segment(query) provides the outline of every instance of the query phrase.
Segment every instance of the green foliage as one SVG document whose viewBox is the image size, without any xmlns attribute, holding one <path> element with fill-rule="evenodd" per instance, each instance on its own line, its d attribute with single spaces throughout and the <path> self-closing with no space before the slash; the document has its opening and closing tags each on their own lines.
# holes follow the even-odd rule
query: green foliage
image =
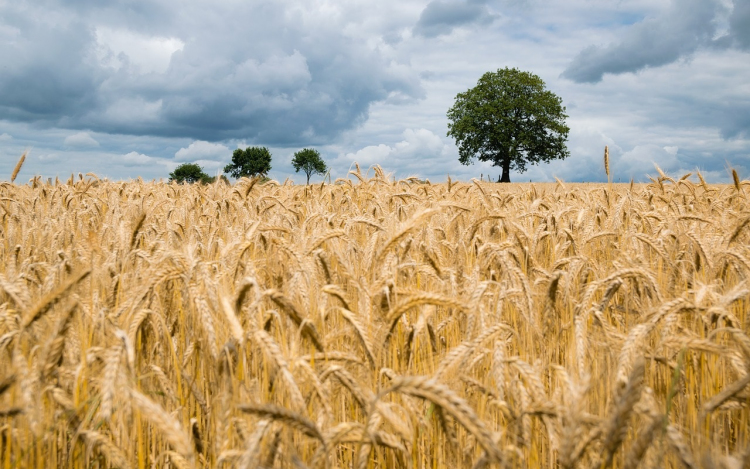
<svg viewBox="0 0 750 469">
<path fill-rule="evenodd" d="M 527 164 L 535 164 L 568 157 L 569 153 L 565 143 L 569 130 L 565 123 L 566 113 L 561 98 L 546 90 L 544 81 L 534 74 L 514 69 L 505 68 L 494 72 L 487 72 L 479 80 L 477 86 L 457 95 L 454 106 L 447 113 L 449 130 L 447 135 L 455 138 L 459 151 L 459 162 L 468 165 L 475 156 L 481 161 L 491 161 L 496 166 L 502 167 L 503 172 L 501 182 L 510 182 L 509 169 L 525 172 Z"/>
<path fill-rule="evenodd" d="M 207 182 L 205 181 L 212 178 L 203 171 L 202 167 L 194 163 L 184 163 L 176 167 L 173 172 L 169 174 L 170 177 L 170 181 L 176 181 L 179 183 L 184 183 Z"/>
<path fill-rule="evenodd" d="M 217 179 L 226 184 L 230 184 L 229 180 L 226 176 L 222 175 L 218 175 L 220 176 L 205 176 L 207 177 L 201 179 L 201 183 L 204 184 L 211 184 L 216 183 Z"/>
<path fill-rule="evenodd" d="M 295 153 L 292 163 L 297 173 L 301 170 L 307 174 L 307 184 L 309 184 L 311 174 L 324 174 L 327 170 L 327 166 L 320 156 L 320 153 L 314 149 L 305 148 Z"/>
<path fill-rule="evenodd" d="M 232 162 L 224 168 L 224 172 L 230 174 L 233 178 L 248 177 L 252 177 L 258 175 L 265 177 L 267 173 L 271 170 L 271 154 L 267 147 L 249 147 L 245 150 L 237 149 L 233 152 L 232 158 Z"/>
</svg>

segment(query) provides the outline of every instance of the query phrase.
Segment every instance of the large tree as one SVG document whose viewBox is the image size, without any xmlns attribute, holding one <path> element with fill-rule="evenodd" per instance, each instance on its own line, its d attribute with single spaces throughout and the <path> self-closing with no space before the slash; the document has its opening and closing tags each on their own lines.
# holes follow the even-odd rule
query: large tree
<svg viewBox="0 0 750 469">
<path fill-rule="evenodd" d="M 525 172 L 527 164 L 535 164 L 568 157 L 569 153 L 565 144 L 569 130 L 565 123 L 566 113 L 560 97 L 545 89 L 545 82 L 536 75 L 516 69 L 505 68 L 494 72 L 487 72 L 479 79 L 477 86 L 457 95 L 454 106 L 447 113 L 449 130 L 447 135 L 455 138 L 459 151 L 459 162 L 469 165 L 475 156 L 481 161 L 489 161 L 502 168 L 501 182 L 510 182 L 510 169 Z"/>
<path fill-rule="evenodd" d="M 271 154 L 267 147 L 249 147 L 244 150 L 240 149 L 236 149 L 233 153 L 232 158 L 232 162 L 224 168 L 224 172 L 229 174 L 235 178 L 257 176 L 255 175 L 265 176 L 271 169 Z"/>
<path fill-rule="evenodd" d="M 297 173 L 301 170 L 306 173 L 307 179 L 308 186 L 311 174 L 324 174 L 327 170 L 326 164 L 322 159 L 319 152 L 315 149 L 305 148 L 295 153 L 293 158 L 292 163 Z"/>
</svg>

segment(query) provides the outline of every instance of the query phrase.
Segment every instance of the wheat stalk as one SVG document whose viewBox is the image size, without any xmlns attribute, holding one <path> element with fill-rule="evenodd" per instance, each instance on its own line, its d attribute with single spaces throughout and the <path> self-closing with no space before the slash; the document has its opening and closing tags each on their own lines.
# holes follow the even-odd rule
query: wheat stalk
<svg viewBox="0 0 750 469">
<path fill-rule="evenodd" d="M 10 178 L 10 182 L 13 183 L 21 169 L 22 166 L 26 158 L 28 152 L 24 150 L 24 152 L 19 159 L 12 173 Z"/>
<path fill-rule="evenodd" d="M 608 146 L 605 146 L 604 155 L 604 165 L 606 176 L 607 176 L 609 181 L 611 182 L 610 174 L 609 157 L 609 153 Z"/>
</svg>

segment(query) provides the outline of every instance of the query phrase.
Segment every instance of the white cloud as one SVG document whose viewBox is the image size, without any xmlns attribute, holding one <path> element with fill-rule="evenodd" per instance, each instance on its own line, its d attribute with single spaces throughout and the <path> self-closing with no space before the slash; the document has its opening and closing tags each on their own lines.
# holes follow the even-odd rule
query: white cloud
<svg viewBox="0 0 750 469">
<path fill-rule="evenodd" d="M 162 163 L 161 159 L 153 157 L 140 153 L 133 151 L 119 157 L 115 157 L 115 162 L 127 166 L 132 166 L 151 165 L 155 163 Z"/>
<path fill-rule="evenodd" d="M 0 141 L 9 141 L 13 139 L 13 138 L 10 134 L 6 133 L 2 133 L 1 135 L 0 133 Z"/>
<path fill-rule="evenodd" d="M 67 147 L 83 149 L 84 148 L 94 148 L 99 146 L 99 142 L 92 137 L 86 132 L 80 132 L 69 136 L 64 139 L 64 145 Z"/>
<path fill-rule="evenodd" d="M 374 164 L 380 164 L 386 161 L 392 154 L 395 150 L 393 147 L 383 144 L 376 145 L 378 146 L 373 145 L 365 147 L 353 153 L 347 153 L 346 156 L 351 162 L 355 162 L 363 166 L 368 166 Z"/>
<path fill-rule="evenodd" d="M 184 48 L 185 43 L 178 38 L 170 37 L 148 36 L 126 29 L 118 29 L 106 27 L 97 27 L 95 32 L 97 42 L 96 55 L 102 65 L 118 70 L 125 65 L 132 64 L 143 73 L 163 73 L 168 69 L 172 54 Z"/>
<path fill-rule="evenodd" d="M 356 162 L 363 166 L 378 164 L 384 167 L 391 167 L 395 166 L 403 172 L 416 170 L 424 174 L 432 173 L 434 164 L 444 162 L 445 158 L 452 153 L 451 146 L 431 131 L 423 129 L 407 129 L 402 132 L 402 140 L 391 145 L 382 144 L 367 146 L 355 152 L 346 153 L 345 158 L 351 162 Z"/>
<path fill-rule="evenodd" d="M 175 154 L 175 160 L 182 162 L 194 162 L 198 160 L 207 160 L 211 161 L 220 160 L 230 161 L 232 152 L 227 146 L 198 140 L 191 143 L 188 147 L 179 149 Z"/>
<path fill-rule="evenodd" d="M 331 166 L 333 170 L 337 164 L 341 168 L 347 167 L 357 161 L 363 169 L 378 163 L 386 172 L 392 172 L 397 179 L 412 176 L 427 178 L 433 181 L 444 180 L 449 173 L 453 178 L 468 179 L 475 177 L 479 178 L 481 174 L 488 175 L 494 171 L 490 163 L 477 162 L 468 166 L 460 164 L 458 160 L 458 151 L 454 144 L 447 139 L 443 139 L 431 130 L 423 128 L 407 128 L 401 133 L 400 138 L 391 144 L 370 145 L 353 152 L 341 152 Z M 341 174 L 334 171 L 334 175 Z"/>
<path fill-rule="evenodd" d="M 671 155 L 676 156 L 679 149 L 679 147 L 677 146 L 664 146 L 663 148 L 667 153 Z"/>
<path fill-rule="evenodd" d="M 658 165 L 664 172 L 672 172 L 680 169 L 680 163 L 676 156 L 678 151 L 672 147 L 669 149 L 651 144 L 639 145 L 624 153 L 614 164 L 614 172 L 625 175 L 629 178 L 635 176 L 641 177 L 645 174 L 649 174 L 653 175 L 658 173 L 654 165 Z"/>
</svg>

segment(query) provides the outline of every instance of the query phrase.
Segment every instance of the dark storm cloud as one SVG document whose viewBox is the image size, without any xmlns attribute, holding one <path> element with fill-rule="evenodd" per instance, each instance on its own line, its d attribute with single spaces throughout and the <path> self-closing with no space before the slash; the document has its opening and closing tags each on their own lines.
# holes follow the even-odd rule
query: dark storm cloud
<svg viewBox="0 0 750 469">
<path fill-rule="evenodd" d="M 86 25 L 76 21 L 60 21 L 53 15 L 37 22 L 21 15 L 10 14 L 2 16 L 0 34 L 0 61 L 2 68 L 0 75 L 0 118 L 39 121 L 54 121 L 63 115 L 79 113 L 95 105 L 96 97 L 94 90 L 102 80 L 95 67 L 85 61 L 86 53 L 93 39 L 92 32 Z"/>
<path fill-rule="evenodd" d="M 601 81 L 604 74 L 616 74 L 639 71 L 647 67 L 656 67 L 671 63 L 694 52 L 697 48 L 710 42 L 715 31 L 715 18 L 720 6 L 716 0 L 674 0 L 671 6 L 658 17 L 648 18 L 630 27 L 620 42 L 604 47 L 590 46 L 582 50 L 571 62 L 561 76 L 580 83 Z"/>
<path fill-rule="evenodd" d="M 89 129 L 97 132 L 191 138 L 214 141 L 234 138 L 262 141 L 269 144 L 319 143 L 330 140 L 365 121 L 370 104 L 397 95 L 413 100 L 424 97 L 418 74 L 386 59 L 364 42 L 343 33 L 337 24 L 317 25 L 306 23 L 304 12 L 294 11 L 278 1 L 253 5 L 191 2 L 176 10 L 163 9 L 158 3 L 115 3 L 101 8 L 94 2 L 79 1 L 62 4 L 48 1 L 36 10 L 26 4 L 5 8 L 0 23 L 0 61 L 6 65 L 0 78 L 0 118 L 74 129 Z M 143 41 L 145 58 L 102 42 L 97 28 L 106 27 L 120 43 Z M 171 55 L 162 72 L 153 70 L 153 51 L 170 40 L 181 42 L 182 47 Z"/>
<path fill-rule="evenodd" d="M 732 40 L 732 45 L 733 45 L 744 50 L 750 50 L 750 0 L 735 0 L 732 14 L 729 21 L 730 25 L 730 32 L 729 36 Z"/>
<path fill-rule="evenodd" d="M 454 1 L 433 0 L 425 8 L 422 12 L 418 21 L 414 28 L 414 34 L 430 38 L 450 34 L 454 28 L 465 25 L 474 23 L 485 24 L 492 22 L 494 17 L 488 10 L 486 6 L 479 2 L 462 2 Z"/>
</svg>

